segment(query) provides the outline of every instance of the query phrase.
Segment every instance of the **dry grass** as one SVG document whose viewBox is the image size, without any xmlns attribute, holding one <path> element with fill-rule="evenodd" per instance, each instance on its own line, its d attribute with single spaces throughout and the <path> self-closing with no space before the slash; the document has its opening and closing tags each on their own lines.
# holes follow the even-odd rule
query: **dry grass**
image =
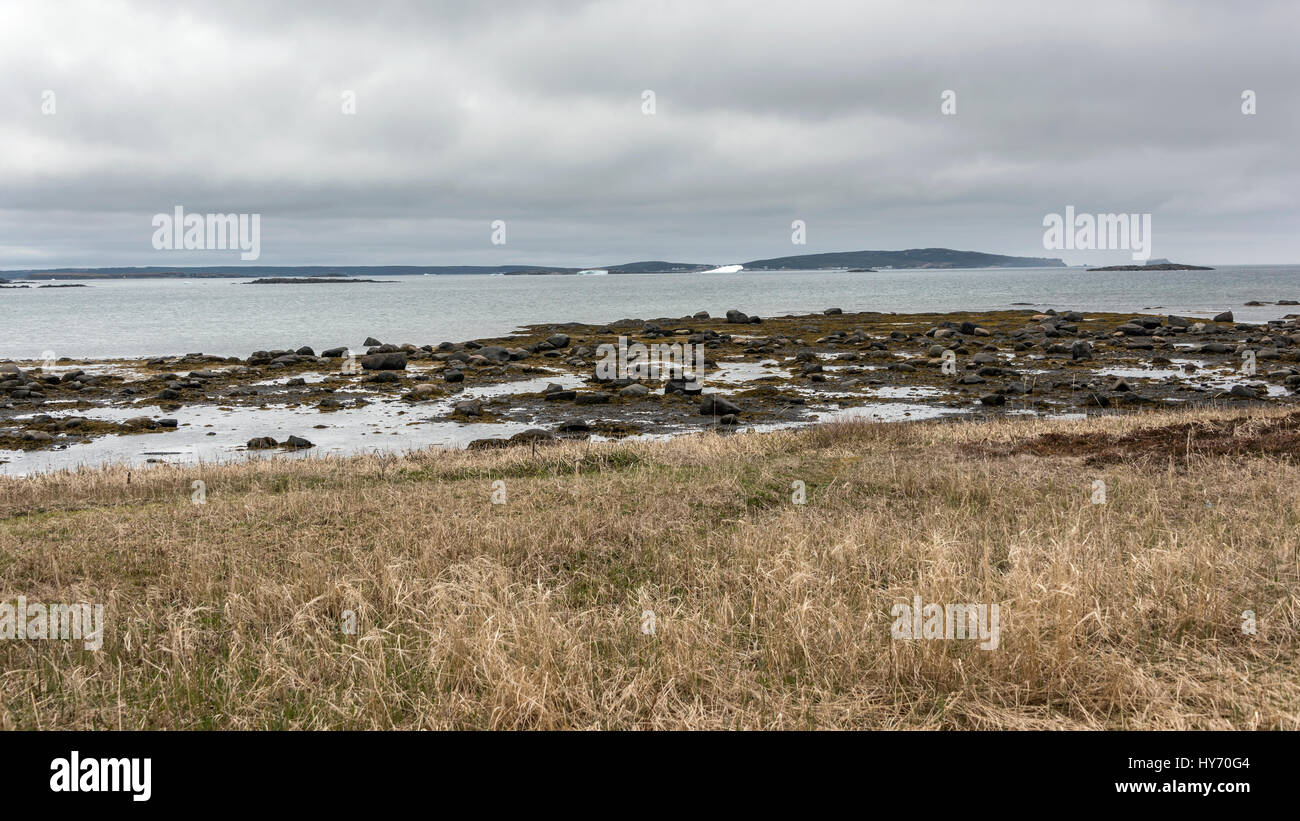
<svg viewBox="0 0 1300 821">
<path fill-rule="evenodd" d="M 1199 411 L 1060 422 L 857 424 L 775 434 L 473 452 L 423 451 L 386 465 L 370 457 L 144 470 L 107 469 L 0 482 L 0 601 L 102 602 L 109 624 L 99 653 L 72 641 L 0 641 L 0 727 L 23 728 L 1295 728 L 1300 724 L 1297 617 L 1300 469 L 1275 448 L 1135 450 L 1130 458 L 1089 466 L 1083 454 L 1017 452 L 1016 442 L 1079 434 L 1149 442 L 1155 429 L 1244 421 L 1232 431 L 1270 430 L 1287 411 Z M 986 652 L 972 642 L 892 640 L 890 607 L 917 594 L 929 602 L 999 602 L 1002 646 Z M 1107 504 L 1090 503 L 1093 480 L 1107 482 Z M 207 504 L 189 501 L 194 479 L 207 482 Z M 507 504 L 490 503 L 495 479 L 506 480 Z M 1257 613 L 1258 634 L 1241 631 L 1241 612 Z M 791 503 L 793 481 L 806 482 L 807 504 Z M 340 629 L 344 610 L 358 614 L 355 636 Z M 641 632 L 643 610 L 657 614 L 654 635 Z"/>
</svg>

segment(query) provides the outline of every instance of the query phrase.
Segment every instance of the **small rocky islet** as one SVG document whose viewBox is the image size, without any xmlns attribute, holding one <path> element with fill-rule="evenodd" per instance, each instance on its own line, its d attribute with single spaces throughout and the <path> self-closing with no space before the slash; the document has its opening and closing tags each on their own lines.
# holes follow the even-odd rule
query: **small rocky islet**
<svg viewBox="0 0 1300 821">
<path fill-rule="evenodd" d="M 471 449 L 557 439 L 777 427 L 851 416 L 894 419 L 947 415 L 1036 414 L 1045 416 L 1211 402 L 1295 403 L 1300 400 L 1300 325 L 1295 314 L 1263 324 L 1236 323 L 1230 311 L 1205 320 L 1179 316 L 1018 310 L 926 314 L 850 313 L 831 307 L 820 314 L 759 318 L 734 309 L 721 318 L 702 312 L 683 318 L 625 319 L 603 325 L 555 323 L 528 326 L 511 336 L 421 345 L 383 343 L 372 337 L 355 353 L 344 346 L 255 351 L 244 359 L 194 353 L 141 360 L 81 361 L 61 359 L 51 367 L 13 362 L 0 363 L 0 451 L 70 447 L 96 436 L 162 433 L 178 428 L 173 413 L 183 407 L 315 408 L 323 418 L 376 402 L 394 403 L 420 421 L 527 425 L 519 434 L 470 441 Z M 698 383 L 663 373 L 654 379 L 611 378 L 598 367 L 601 345 L 617 345 L 621 336 L 629 343 L 701 345 L 706 370 Z M 281 441 L 249 429 L 234 446 L 251 450 L 311 448 L 309 437 L 294 435 Z M 112 408 L 121 421 L 96 418 L 96 410 Z"/>
</svg>

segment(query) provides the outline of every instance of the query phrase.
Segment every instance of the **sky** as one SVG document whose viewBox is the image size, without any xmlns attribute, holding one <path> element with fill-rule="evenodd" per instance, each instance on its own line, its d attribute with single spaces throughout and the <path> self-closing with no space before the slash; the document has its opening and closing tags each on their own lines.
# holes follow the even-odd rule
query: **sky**
<svg viewBox="0 0 1300 821">
<path fill-rule="evenodd" d="M 1131 262 L 1129 250 L 1045 250 L 1044 218 L 1065 212 L 1151 214 L 1151 255 L 1194 264 L 1300 263 L 1300 47 L 1300 3 L 1286 2 L 925 2 L 830 2 L 781 0 L 398 2 L 159 2 L 7 0 L 0 9 L 0 269 L 241 264 L 238 251 L 157 249 L 155 214 L 260 214 L 260 265 L 602 265 L 649 259 L 719 264 L 804 253 L 936 247 L 1063 259 L 1072 265 Z"/>
</svg>

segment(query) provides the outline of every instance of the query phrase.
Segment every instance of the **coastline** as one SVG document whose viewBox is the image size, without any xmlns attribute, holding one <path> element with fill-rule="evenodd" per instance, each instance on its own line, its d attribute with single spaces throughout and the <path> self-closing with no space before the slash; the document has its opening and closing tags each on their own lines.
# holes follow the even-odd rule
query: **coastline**
<svg viewBox="0 0 1300 821">
<path fill-rule="evenodd" d="M 856 418 L 885 421 L 1003 417 L 1050 417 L 1213 404 L 1284 405 L 1300 401 L 1300 328 L 1295 317 L 1258 325 L 1172 316 L 1018 310 L 932 314 L 844 313 L 833 307 L 819 314 L 757 318 L 741 314 L 622 320 L 606 324 L 552 323 L 528 326 L 508 336 L 470 340 L 394 344 L 368 338 L 366 347 L 259 351 L 241 358 L 191 354 L 135 360 L 0 363 L 0 473 L 29 474 L 96 463 L 189 463 L 246 458 L 286 449 L 338 454 L 441 446 L 482 448 L 573 439 L 655 438 L 711 430 L 760 432 Z M 668 381 L 666 373 L 598 372 L 605 352 L 619 345 L 683 346 L 699 355 L 698 385 Z"/>
</svg>

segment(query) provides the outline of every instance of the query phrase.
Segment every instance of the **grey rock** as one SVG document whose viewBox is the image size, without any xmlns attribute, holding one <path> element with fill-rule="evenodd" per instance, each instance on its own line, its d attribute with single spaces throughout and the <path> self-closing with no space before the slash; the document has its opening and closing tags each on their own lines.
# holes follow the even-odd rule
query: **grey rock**
<svg viewBox="0 0 1300 821">
<path fill-rule="evenodd" d="M 726 399 L 716 394 L 709 394 L 702 397 L 699 411 L 701 415 L 724 416 L 730 414 L 740 415 L 741 410 L 738 406 Z"/>
</svg>

